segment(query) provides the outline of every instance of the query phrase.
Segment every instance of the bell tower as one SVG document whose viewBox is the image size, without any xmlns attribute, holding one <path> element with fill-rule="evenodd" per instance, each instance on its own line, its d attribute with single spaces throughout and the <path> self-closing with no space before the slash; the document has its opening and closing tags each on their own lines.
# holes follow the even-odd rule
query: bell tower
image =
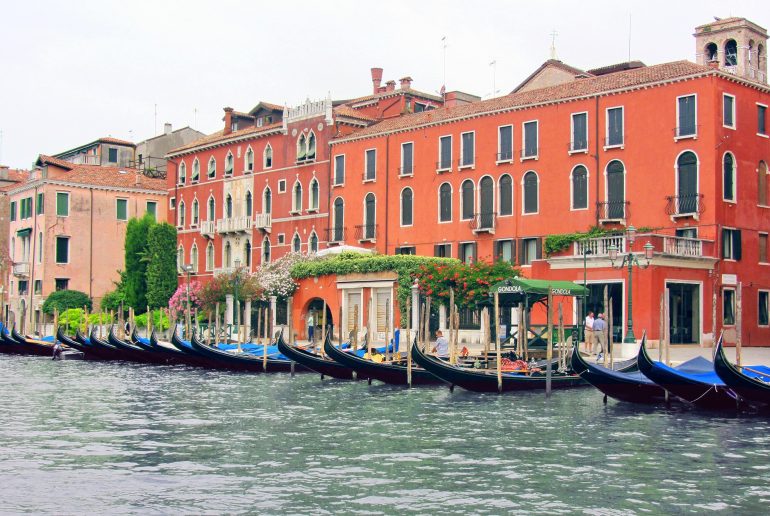
<svg viewBox="0 0 770 516">
<path fill-rule="evenodd" d="M 694 35 L 696 42 L 696 62 L 734 74 L 749 80 L 764 84 L 768 84 L 767 69 L 767 42 L 768 38 L 766 29 L 744 18 L 733 17 L 722 19 L 715 17 L 715 21 L 696 27 Z"/>
</svg>

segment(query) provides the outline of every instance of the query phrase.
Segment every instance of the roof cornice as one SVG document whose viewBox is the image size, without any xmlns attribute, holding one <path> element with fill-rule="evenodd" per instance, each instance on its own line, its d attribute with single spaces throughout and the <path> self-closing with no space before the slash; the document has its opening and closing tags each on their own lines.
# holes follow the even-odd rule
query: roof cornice
<svg viewBox="0 0 770 516">
<path fill-rule="evenodd" d="M 48 185 L 63 186 L 73 188 L 90 189 L 97 190 L 147 194 L 168 196 L 168 192 L 164 189 L 160 190 L 145 188 L 130 188 L 117 186 L 86 184 L 50 179 L 40 179 L 38 180 L 26 183 L 22 186 L 7 190 L 7 195 L 12 195 L 35 189 L 41 186 Z"/>
<path fill-rule="evenodd" d="M 210 149 L 224 146 L 230 144 L 251 139 L 255 139 L 276 134 L 283 134 L 283 128 L 279 126 L 272 129 L 263 131 L 258 131 L 250 133 L 205 143 L 197 146 L 178 151 L 172 151 L 166 154 L 164 158 L 171 158 L 178 157 Z"/>
</svg>

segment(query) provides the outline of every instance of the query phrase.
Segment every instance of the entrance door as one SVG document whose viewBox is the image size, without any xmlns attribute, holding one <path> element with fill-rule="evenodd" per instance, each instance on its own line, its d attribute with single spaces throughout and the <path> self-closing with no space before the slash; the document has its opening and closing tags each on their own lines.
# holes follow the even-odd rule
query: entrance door
<svg viewBox="0 0 770 516">
<path fill-rule="evenodd" d="M 605 313 L 605 319 L 609 324 L 609 307 L 604 307 L 604 288 L 606 285 L 608 292 L 608 301 L 612 307 L 612 318 L 613 342 L 621 342 L 625 333 L 625 329 L 623 319 L 623 287 L 622 283 L 592 283 L 587 285 L 589 291 L 585 313 L 592 311 L 595 317 L 600 313 Z M 583 297 L 576 298 L 578 310 L 578 317 L 581 325 L 584 323 L 582 305 Z"/>
<path fill-rule="evenodd" d="M 376 303 L 376 330 L 375 339 L 379 342 L 384 342 L 386 337 L 386 333 L 389 329 L 389 325 L 392 315 L 390 312 L 391 309 L 390 290 L 378 290 L 375 297 Z"/>
<path fill-rule="evenodd" d="M 356 319 L 355 315 L 358 315 L 359 327 L 358 325 L 359 332 L 361 328 L 360 322 L 362 317 L 361 295 L 360 292 L 351 292 L 347 294 L 346 321 L 346 330 L 349 334 L 353 330 L 356 323 Z"/>
<path fill-rule="evenodd" d="M 669 295 L 669 308 L 670 342 L 674 344 L 686 344 L 699 343 L 700 339 L 699 330 L 700 323 L 699 319 L 700 313 L 700 286 L 695 284 L 677 283 L 668 283 Z"/>
</svg>

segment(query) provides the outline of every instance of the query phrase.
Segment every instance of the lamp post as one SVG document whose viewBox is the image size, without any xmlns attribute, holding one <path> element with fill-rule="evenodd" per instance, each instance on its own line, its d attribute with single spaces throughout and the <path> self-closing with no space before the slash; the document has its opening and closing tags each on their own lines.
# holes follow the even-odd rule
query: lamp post
<svg viewBox="0 0 770 516">
<path fill-rule="evenodd" d="M 238 292 L 240 265 L 240 260 L 236 259 L 234 262 L 235 266 L 234 289 L 234 306 L 235 310 L 234 319 L 234 325 L 237 332 L 239 321 L 239 315 L 238 296 Z"/>
<path fill-rule="evenodd" d="M 585 340 L 585 321 L 587 313 L 587 255 L 593 254 L 592 250 L 586 245 L 587 241 L 583 241 L 583 248 L 582 252 L 583 258 L 584 286 L 585 290 L 583 296 L 582 318 L 582 322 L 580 325 L 580 334 L 583 338 L 580 340 Z"/>
<path fill-rule="evenodd" d="M 636 341 L 633 330 L 632 301 L 632 270 L 634 265 L 641 269 L 646 269 L 650 264 L 653 254 L 653 245 L 648 241 L 644 246 L 644 257 L 646 261 L 644 264 L 640 262 L 636 254 L 631 251 L 636 237 L 636 229 L 631 224 L 626 232 L 627 247 L 628 251 L 623 257 L 620 263 L 616 267 L 615 262 L 618 258 L 619 249 L 613 245 L 609 247 L 609 255 L 613 268 L 621 269 L 627 265 L 628 283 L 627 312 L 627 326 L 626 335 L 622 342 L 627 343 L 635 343 Z"/>
<path fill-rule="evenodd" d="M 193 264 L 184 264 L 182 268 L 186 274 L 186 316 L 185 321 L 186 329 L 185 333 L 188 340 L 190 337 L 189 333 L 191 324 L 190 319 L 191 315 L 190 294 L 190 276 L 193 269 Z M 148 314 L 148 318 L 152 316 L 152 314 Z"/>
</svg>

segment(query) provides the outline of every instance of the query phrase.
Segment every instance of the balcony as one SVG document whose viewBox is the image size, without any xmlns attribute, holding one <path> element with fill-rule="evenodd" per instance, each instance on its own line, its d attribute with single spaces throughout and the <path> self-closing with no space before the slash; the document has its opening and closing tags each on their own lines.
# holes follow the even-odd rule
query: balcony
<svg viewBox="0 0 770 516">
<path fill-rule="evenodd" d="M 228 233 L 249 232 L 252 228 L 252 221 L 250 217 L 244 216 L 242 217 L 231 217 L 217 220 L 216 227 L 217 233 L 224 234 Z"/>
<path fill-rule="evenodd" d="M 690 238 L 652 233 L 636 235 L 634 244 L 629 248 L 628 242 L 624 234 L 612 235 L 596 238 L 587 239 L 574 242 L 571 256 L 562 254 L 562 258 L 580 259 L 581 264 L 584 251 L 588 251 L 587 256 L 589 260 L 595 258 L 606 259 L 609 255 L 610 246 L 614 246 L 621 255 L 630 251 L 637 253 L 643 253 L 645 244 L 650 243 L 653 247 L 653 253 L 667 258 L 708 259 L 716 259 L 716 248 L 713 241 L 695 238 Z"/>
<path fill-rule="evenodd" d="M 271 228 L 271 213 L 257 213 L 254 217 L 253 226 L 255 228 L 267 232 L 269 232 Z"/>
<path fill-rule="evenodd" d="M 98 155 L 84 154 L 77 154 L 66 158 L 65 161 L 75 164 L 94 165 L 100 165 L 100 158 Z"/>
<path fill-rule="evenodd" d="M 355 239 L 361 243 L 368 242 L 375 242 L 376 240 L 378 224 L 365 224 L 363 225 L 355 225 Z"/>
<path fill-rule="evenodd" d="M 326 239 L 329 245 L 339 245 L 344 243 L 346 234 L 346 227 L 339 226 L 337 227 L 326 228 Z"/>
<path fill-rule="evenodd" d="M 20 277 L 25 277 L 29 276 L 30 268 L 30 262 L 17 262 L 13 264 L 13 275 Z"/>
<path fill-rule="evenodd" d="M 473 232 L 477 234 L 485 232 L 491 234 L 495 234 L 496 218 L 496 212 L 484 212 L 475 214 L 474 217 L 470 220 L 469 224 Z"/>
<path fill-rule="evenodd" d="M 620 253 L 626 253 L 626 238 L 622 235 L 613 235 L 604 237 L 586 239 L 574 242 L 573 247 L 573 256 L 583 256 L 584 251 L 588 256 L 601 257 L 605 257 L 609 256 L 609 249 L 614 246 Z"/>
<path fill-rule="evenodd" d="M 682 218 L 691 217 L 697 221 L 704 210 L 704 195 L 696 193 L 694 194 L 667 196 L 666 214 L 670 216 L 672 221 L 677 218 Z"/>
<path fill-rule="evenodd" d="M 625 225 L 625 222 L 629 215 L 629 211 L 630 201 L 601 201 L 596 203 L 596 215 L 601 224 L 609 224 L 616 223 Z"/>
<path fill-rule="evenodd" d="M 215 221 L 201 221 L 199 230 L 201 235 L 206 238 L 213 238 L 216 231 L 216 225 Z"/>
</svg>

